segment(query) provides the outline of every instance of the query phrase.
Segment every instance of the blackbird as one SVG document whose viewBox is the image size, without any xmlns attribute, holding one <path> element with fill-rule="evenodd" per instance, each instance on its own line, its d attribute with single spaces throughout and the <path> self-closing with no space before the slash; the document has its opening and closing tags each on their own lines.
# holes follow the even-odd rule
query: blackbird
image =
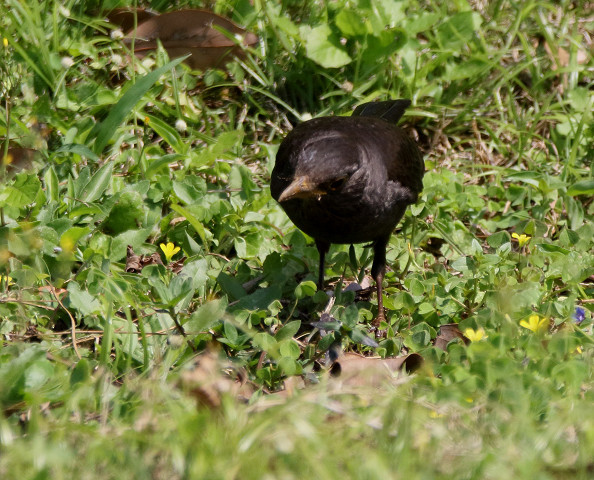
<svg viewBox="0 0 594 480">
<path fill-rule="evenodd" d="M 374 256 L 371 272 L 377 286 L 378 300 L 378 314 L 373 323 L 377 328 L 384 317 L 382 287 L 386 264 L 386 247 L 392 232 L 402 217 L 408 205 L 415 203 L 422 188 L 424 162 L 416 143 L 401 129 L 395 125 L 411 102 L 400 100 L 367 103 L 357 107 L 351 117 L 331 116 L 316 118 L 300 124 L 289 133 L 280 145 L 271 177 L 271 195 L 279 203 L 296 226 L 314 239 L 319 253 L 319 267 L 318 288 L 323 289 L 325 257 L 331 243 L 346 244 L 369 242 L 373 244 Z"/>
</svg>

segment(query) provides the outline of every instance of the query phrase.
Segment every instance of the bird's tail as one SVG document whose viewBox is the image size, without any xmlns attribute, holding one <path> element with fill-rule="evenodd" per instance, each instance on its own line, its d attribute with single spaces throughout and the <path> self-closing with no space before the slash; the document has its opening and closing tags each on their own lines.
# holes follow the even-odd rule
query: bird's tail
<svg viewBox="0 0 594 480">
<path fill-rule="evenodd" d="M 353 112 L 352 116 L 364 116 L 381 118 L 392 123 L 397 123 L 411 103 L 411 101 L 407 99 L 399 99 L 397 100 L 392 100 L 366 103 L 358 106 Z"/>
</svg>

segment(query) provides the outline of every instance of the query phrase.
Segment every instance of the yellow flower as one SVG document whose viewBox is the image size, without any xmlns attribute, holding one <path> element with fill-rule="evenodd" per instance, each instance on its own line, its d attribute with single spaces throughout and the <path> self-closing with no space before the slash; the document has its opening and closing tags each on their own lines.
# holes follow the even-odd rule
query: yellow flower
<svg viewBox="0 0 594 480">
<path fill-rule="evenodd" d="M 0 284 L 4 284 L 7 286 L 9 286 L 14 285 L 13 278 L 7 275 L 0 275 Z"/>
<path fill-rule="evenodd" d="M 549 326 L 549 320 L 543 316 L 542 318 L 536 314 L 532 314 L 528 319 L 528 321 L 524 320 L 520 320 L 520 325 L 525 328 L 530 330 L 535 333 L 543 333 L 547 331 Z"/>
<path fill-rule="evenodd" d="M 528 244 L 531 238 L 529 235 L 523 234 L 520 235 L 514 232 L 511 236 L 518 241 L 518 244 L 520 248 L 524 247 L 527 243 Z"/>
<path fill-rule="evenodd" d="M 7 156 L 2 157 L 4 158 L 3 159 L 2 163 L 5 165 L 10 165 L 13 161 L 13 156 L 9 153 L 5 155 Z"/>
<path fill-rule="evenodd" d="M 179 246 L 175 246 L 173 242 L 169 242 L 166 244 L 160 243 L 160 247 L 163 252 L 165 256 L 167 261 L 170 261 L 173 256 L 178 252 L 180 251 L 180 247 Z"/>
<path fill-rule="evenodd" d="M 5 48 L 8 47 L 9 43 L 7 38 L 3 38 L 3 44 Z"/>
<path fill-rule="evenodd" d="M 481 327 L 476 330 L 472 329 L 473 328 L 468 328 L 464 330 L 464 336 L 470 340 L 472 342 L 477 342 L 481 340 L 481 339 L 485 339 L 489 337 L 485 335 L 485 330 Z"/>
</svg>

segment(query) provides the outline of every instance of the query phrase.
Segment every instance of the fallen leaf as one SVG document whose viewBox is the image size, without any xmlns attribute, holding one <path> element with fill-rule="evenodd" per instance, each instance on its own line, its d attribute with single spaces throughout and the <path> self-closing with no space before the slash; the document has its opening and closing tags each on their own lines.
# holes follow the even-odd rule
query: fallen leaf
<svg viewBox="0 0 594 480">
<path fill-rule="evenodd" d="M 106 16 L 109 22 L 119 26 L 123 32 L 127 32 L 134 27 L 134 17 L 136 14 L 136 24 L 139 25 L 145 21 L 157 15 L 157 13 L 141 8 L 136 9 L 132 8 L 116 8 L 108 13 Z"/>
<path fill-rule="evenodd" d="M 196 399 L 198 405 L 213 408 L 220 407 L 224 396 L 229 395 L 242 401 L 247 402 L 255 390 L 252 385 L 247 382 L 247 375 L 244 370 L 232 366 L 230 362 L 221 358 L 216 349 L 212 348 L 195 357 L 193 365 L 182 373 L 180 379 L 181 386 Z"/>
<path fill-rule="evenodd" d="M 125 271 L 128 273 L 140 273 L 142 269 L 142 265 L 140 256 L 135 254 L 133 250 L 132 246 L 128 245 L 127 250 L 126 262 Z"/>
<path fill-rule="evenodd" d="M 171 270 L 172 272 L 176 274 L 180 273 L 183 268 L 185 261 L 188 258 L 184 256 L 178 260 L 170 262 L 167 266 L 167 268 Z"/>
<path fill-rule="evenodd" d="M 544 43 L 544 47 L 551 60 L 551 69 L 554 71 L 559 68 L 565 68 L 569 66 L 571 58 L 570 52 L 561 47 L 558 47 L 556 53 L 546 41 Z M 577 64 L 581 65 L 586 64 L 589 60 L 589 56 L 586 50 L 582 48 L 579 48 L 576 53 L 576 60 Z"/>
<path fill-rule="evenodd" d="M 31 169 L 35 158 L 39 153 L 35 150 L 30 148 L 16 147 L 9 147 L 6 156 L 4 156 L 4 144 L 0 144 L 0 164 L 5 166 L 9 177 L 11 177 L 18 172 Z"/>
<path fill-rule="evenodd" d="M 330 369 L 330 373 L 333 378 L 338 379 L 343 385 L 354 386 L 377 386 L 383 382 L 393 380 L 396 375 L 400 372 L 412 373 L 420 368 L 423 363 L 423 358 L 418 354 L 414 353 L 404 356 L 383 358 L 375 357 L 365 357 L 352 353 L 347 353 L 338 359 Z"/>
<path fill-rule="evenodd" d="M 140 273 L 145 266 L 150 265 L 164 265 L 160 255 L 157 251 L 149 256 L 144 255 L 140 256 L 135 254 L 132 247 L 128 244 L 127 251 L 125 271 L 128 273 Z M 165 266 L 168 269 L 177 274 L 181 271 L 187 257 L 184 256 L 178 260 L 171 262 Z"/>
<path fill-rule="evenodd" d="M 462 333 L 459 329 L 458 324 L 452 323 L 454 324 L 447 324 L 439 326 L 439 332 L 434 342 L 435 347 L 439 348 L 445 351 L 449 342 L 457 338 L 461 339 L 465 344 L 471 343 L 469 341 Z"/>
<path fill-rule="evenodd" d="M 259 40 L 257 36 L 241 28 L 231 21 L 206 10 L 186 9 L 163 14 L 152 17 L 137 26 L 136 31 L 132 30 L 127 32 L 124 41 L 129 45 L 134 38 L 134 53 L 141 58 L 151 51 L 156 49 L 159 40 L 171 58 L 192 54 L 186 61 L 191 68 L 202 70 L 209 68 L 224 66 L 225 61 L 231 60 L 232 56 L 242 57 L 243 52 L 236 42 L 220 31 L 224 29 L 246 46 L 255 45 Z"/>
</svg>

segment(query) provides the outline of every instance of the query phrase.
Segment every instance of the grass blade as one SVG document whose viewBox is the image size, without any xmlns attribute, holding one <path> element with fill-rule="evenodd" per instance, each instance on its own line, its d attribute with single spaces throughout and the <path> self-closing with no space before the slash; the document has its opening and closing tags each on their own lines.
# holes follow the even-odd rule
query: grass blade
<svg viewBox="0 0 594 480">
<path fill-rule="evenodd" d="M 118 128 L 149 89 L 155 84 L 162 74 L 181 63 L 187 57 L 180 57 L 157 69 L 147 74 L 136 82 L 120 99 L 111 110 L 106 119 L 92 129 L 87 138 L 88 142 L 95 140 L 93 151 L 98 154 L 101 153 Z"/>
</svg>

